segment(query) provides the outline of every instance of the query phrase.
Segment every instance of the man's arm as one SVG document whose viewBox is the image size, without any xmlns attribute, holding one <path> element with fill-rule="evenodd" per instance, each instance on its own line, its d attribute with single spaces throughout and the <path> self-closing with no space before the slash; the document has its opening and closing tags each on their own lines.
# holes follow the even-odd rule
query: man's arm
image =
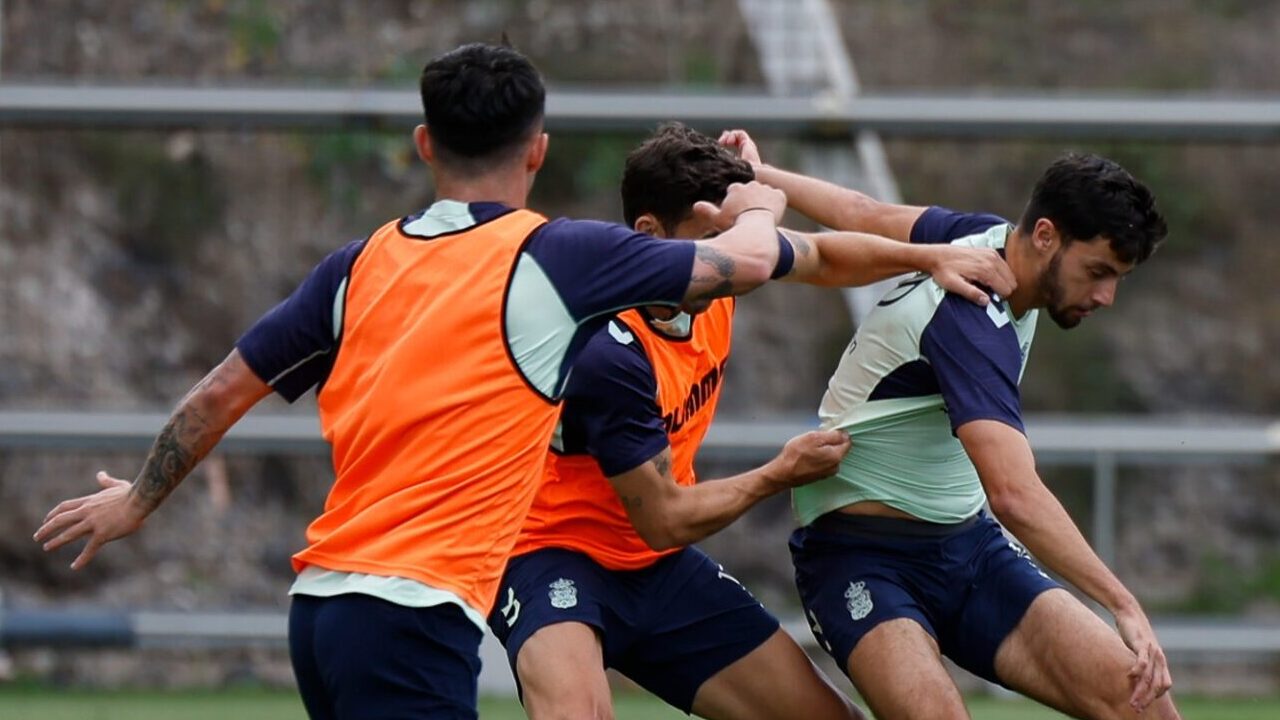
<svg viewBox="0 0 1280 720">
<path fill-rule="evenodd" d="M 783 228 L 782 233 L 793 244 L 795 259 L 791 272 L 781 279 L 829 287 L 848 287 L 865 285 L 909 272 L 926 272 L 942 287 L 980 305 L 988 303 L 988 293 L 981 285 L 1007 297 L 1017 285 L 1011 269 L 994 249 L 953 246 L 946 244 L 914 245 L 864 233 L 852 232 L 804 233 Z"/>
<path fill-rule="evenodd" d="M 88 564 L 104 543 L 132 534 L 219 441 L 228 429 L 254 405 L 272 391 L 245 363 L 238 350 L 233 350 L 228 357 L 193 387 L 181 401 L 156 439 L 142 469 L 132 484 L 100 472 L 97 479 L 103 489 L 94 494 L 62 502 L 50 511 L 33 538 L 49 552 L 87 535 L 89 541 L 70 567 L 78 569 Z"/>
<path fill-rule="evenodd" d="M 823 225 L 836 230 L 866 232 L 904 242 L 909 241 L 912 227 L 926 208 L 881 202 L 863 193 L 818 179 L 780 169 L 763 163 L 755 143 L 744 130 L 727 130 L 720 137 L 721 143 L 738 151 L 743 158 L 753 165 L 757 180 L 777 188 L 786 194 L 790 207 Z"/>
<path fill-rule="evenodd" d="M 1136 599 L 1092 550 L 1056 497 L 1045 486 L 1036 472 L 1033 454 L 1025 436 L 1013 427 L 995 420 L 975 420 L 958 427 L 957 435 L 978 472 L 994 515 L 1037 559 L 1112 613 L 1121 637 L 1137 656 L 1129 674 L 1134 681 L 1131 702 L 1137 707 L 1144 707 L 1168 690 L 1172 683 L 1165 656 L 1146 616 Z"/>
<path fill-rule="evenodd" d="M 779 191 L 757 182 L 730 185 L 724 201 L 718 206 L 702 201 L 695 205 L 694 212 L 707 218 L 723 231 L 714 238 L 696 243 L 694 263 L 690 281 L 683 300 L 694 304 L 732 295 L 741 295 L 768 281 L 779 259 L 777 224 L 786 210 L 786 196 Z"/>
<path fill-rule="evenodd" d="M 671 474 L 671 451 L 667 448 L 640 466 L 609 478 L 639 535 L 656 551 L 692 544 L 724 528 L 760 501 L 781 491 L 826 477 L 834 473 L 851 444 L 848 435 L 841 431 L 813 431 L 789 440 L 777 457 L 760 467 L 729 478 L 705 481 L 689 486 L 680 486 Z"/>
</svg>

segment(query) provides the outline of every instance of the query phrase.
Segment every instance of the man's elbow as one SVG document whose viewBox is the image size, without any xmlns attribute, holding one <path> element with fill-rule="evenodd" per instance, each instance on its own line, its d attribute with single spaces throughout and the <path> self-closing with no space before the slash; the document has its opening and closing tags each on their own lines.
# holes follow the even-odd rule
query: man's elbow
<svg viewBox="0 0 1280 720">
<path fill-rule="evenodd" d="M 750 291 L 764 284 L 770 280 L 777 263 L 777 259 L 748 258 L 740 262 L 734 274 L 734 285 L 742 292 Z"/>
<path fill-rule="evenodd" d="M 988 492 L 987 500 L 991 511 L 1001 523 L 1016 533 L 1016 529 L 1024 524 L 1030 516 L 1031 503 L 1027 493 L 1015 488 L 1006 488 Z"/>
<path fill-rule="evenodd" d="M 688 543 L 682 542 L 682 538 L 678 528 L 674 524 L 667 522 L 645 524 L 644 528 L 637 526 L 637 532 L 647 545 L 653 550 L 659 552 L 680 547 Z"/>
</svg>

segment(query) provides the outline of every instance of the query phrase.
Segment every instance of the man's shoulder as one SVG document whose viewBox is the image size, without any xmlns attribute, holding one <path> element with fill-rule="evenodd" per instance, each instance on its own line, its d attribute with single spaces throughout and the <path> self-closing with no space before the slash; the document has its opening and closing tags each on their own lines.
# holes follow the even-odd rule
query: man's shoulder
<svg viewBox="0 0 1280 720">
<path fill-rule="evenodd" d="M 619 317 L 612 317 L 586 341 L 574 367 L 570 380 L 570 388 L 575 385 L 574 380 L 595 382 L 622 374 L 631 375 L 653 375 L 653 369 L 643 346 L 632 327 Z"/>
</svg>

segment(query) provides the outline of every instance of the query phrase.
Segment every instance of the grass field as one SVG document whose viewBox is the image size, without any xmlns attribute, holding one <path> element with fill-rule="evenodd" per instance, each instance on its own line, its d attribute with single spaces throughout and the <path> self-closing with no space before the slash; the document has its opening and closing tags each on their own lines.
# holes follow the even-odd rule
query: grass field
<svg viewBox="0 0 1280 720">
<path fill-rule="evenodd" d="M 175 718 L 188 720 L 306 720 L 298 698 L 292 692 L 257 690 L 182 692 L 105 692 L 71 691 L 26 687 L 0 687 L 0 720 L 169 720 Z M 1280 698 L 1225 700 L 1185 698 L 1179 700 L 1186 720 L 1275 720 L 1280 717 Z M 1002 700 L 980 697 L 969 699 L 969 706 L 974 720 L 1050 720 L 1063 717 L 1023 700 Z M 615 706 L 618 720 L 675 720 L 686 716 L 645 695 L 620 695 Z M 482 700 L 480 717 L 486 720 L 515 720 L 525 717 L 515 700 L 487 698 Z"/>
</svg>

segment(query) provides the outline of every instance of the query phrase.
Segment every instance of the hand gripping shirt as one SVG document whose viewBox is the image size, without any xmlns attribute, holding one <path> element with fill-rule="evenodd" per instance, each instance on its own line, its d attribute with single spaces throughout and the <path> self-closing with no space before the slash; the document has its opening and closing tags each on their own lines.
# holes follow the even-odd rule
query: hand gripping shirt
<svg viewBox="0 0 1280 720">
<path fill-rule="evenodd" d="M 236 343 L 249 367 L 289 401 L 316 385 L 323 436 L 331 443 L 336 479 L 321 516 L 307 529 L 307 546 L 294 556 L 294 568 L 302 574 L 293 592 L 322 595 L 358 591 L 415 606 L 457 601 L 482 628 L 507 558 L 540 481 L 545 450 L 556 425 L 559 399 L 570 367 L 586 340 L 618 309 L 639 304 L 678 304 L 690 280 L 694 250 L 692 243 L 658 240 L 609 223 L 545 218 L 533 212 L 490 203 L 441 201 L 418 214 L 387 223 L 365 240 L 353 242 L 326 258 L 290 297 L 266 315 Z"/>
<path fill-rule="evenodd" d="M 953 430 L 978 418 L 1000 421 L 1023 431 L 1018 386 L 1034 334 L 1037 313 L 1034 309 L 1016 319 L 1005 300 L 993 294 L 986 309 L 945 291 L 926 275 L 918 274 L 901 282 L 881 299 L 854 336 L 830 382 L 819 411 L 822 427 L 847 430 L 854 444 L 834 476 L 792 491 L 794 508 L 800 524 L 809 524 L 823 514 L 860 501 L 878 501 L 926 521 L 952 524 L 974 515 L 986 500 L 976 471 Z M 962 214 L 930 207 L 913 228 L 913 242 L 932 240 L 1002 250 L 1012 226 L 994 216 Z"/>
</svg>

